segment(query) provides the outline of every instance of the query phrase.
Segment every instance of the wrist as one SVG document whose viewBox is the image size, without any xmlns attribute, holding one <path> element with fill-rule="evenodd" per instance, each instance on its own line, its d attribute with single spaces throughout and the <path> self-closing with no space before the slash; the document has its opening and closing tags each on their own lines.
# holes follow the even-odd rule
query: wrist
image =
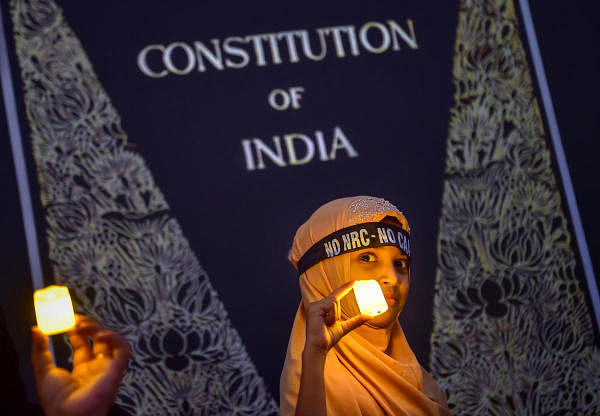
<svg viewBox="0 0 600 416">
<path fill-rule="evenodd" d="M 303 361 L 306 360 L 317 361 L 315 362 L 323 361 L 324 363 L 328 351 L 321 348 L 309 345 L 305 345 L 302 355 Z"/>
</svg>

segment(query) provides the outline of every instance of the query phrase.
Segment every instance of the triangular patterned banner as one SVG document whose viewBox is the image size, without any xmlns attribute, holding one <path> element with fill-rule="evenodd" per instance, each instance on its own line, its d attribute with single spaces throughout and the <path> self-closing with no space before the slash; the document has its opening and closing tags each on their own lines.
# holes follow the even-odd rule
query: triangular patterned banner
<svg viewBox="0 0 600 416">
<path fill-rule="evenodd" d="M 453 73 L 456 90 L 448 137 L 442 212 L 438 245 L 438 262 L 431 358 L 431 366 L 436 379 L 447 392 L 449 404 L 456 415 L 519 415 L 600 414 L 600 353 L 594 342 L 593 322 L 575 273 L 576 259 L 544 135 L 542 120 L 535 97 L 524 49 L 520 41 L 514 5 L 510 0 L 474 2 L 464 0 L 460 4 Z"/>
<path fill-rule="evenodd" d="M 121 128 L 119 117 L 102 87 L 80 43 L 64 20 L 61 11 L 53 1 L 12 1 L 12 10 L 17 53 L 25 89 L 25 100 L 43 205 L 48 228 L 49 257 L 53 265 L 56 281 L 70 287 L 80 311 L 94 317 L 127 337 L 132 347 L 133 356 L 116 403 L 133 414 L 143 415 L 224 414 L 274 414 L 279 410 L 260 378 L 226 312 L 175 219 L 169 214 L 169 207 L 142 158 L 127 148 L 127 135 Z"/>
</svg>

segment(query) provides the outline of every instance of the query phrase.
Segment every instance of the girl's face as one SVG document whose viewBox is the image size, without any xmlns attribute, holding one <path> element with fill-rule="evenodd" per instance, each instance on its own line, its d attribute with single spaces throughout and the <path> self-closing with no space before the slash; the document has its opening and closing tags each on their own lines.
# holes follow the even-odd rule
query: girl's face
<svg viewBox="0 0 600 416">
<path fill-rule="evenodd" d="M 368 280 L 372 279 L 378 281 L 388 305 L 388 310 L 369 321 L 368 325 L 380 328 L 386 328 L 395 322 L 403 308 L 406 300 L 409 288 L 409 266 L 407 258 L 397 247 L 391 246 L 384 246 L 376 248 L 370 248 L 350 253 L 350 274 L 352 280 Z"/>
</svg>

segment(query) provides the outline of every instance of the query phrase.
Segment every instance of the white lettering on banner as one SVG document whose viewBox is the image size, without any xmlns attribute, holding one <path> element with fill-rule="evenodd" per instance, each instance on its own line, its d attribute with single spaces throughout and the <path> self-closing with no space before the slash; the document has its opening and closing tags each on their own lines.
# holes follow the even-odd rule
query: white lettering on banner
<svg viewBox="0 0 600 416">
<path fill-rule="evenodd" d="M 377 228 L 379 241 L 380 244 L 384 244 L 389 242 L 388 239 L 387 235 L 384 229 L 379 227 Z"/>
<path fill-rule="evenodd" d="M 350 237 L 352 242 L 352 247 L 353 249 L 359 247 L 361 247 L 361 242 L 359 238 L 359 235 L 357 231 L 353 231 L 350 233 Z"/>
<path fill-rule="evenodd" d="M 364 238 L 365 235 L 368 235 L 368 231 L 366 229 L 362 229 L 359 231 L 352 231 L 348 233 L 342 234 L 343 246 L 343 252 L 347 251 L 352 250 L 357 248 L 366 247 L 370 244 L 370 238 Z"/>
<path fill-rule="evenodd" d="M 193 47 L 183 42 L 175 42 L 168 45 L 154 44 L 146 46 L 138 53 L 137 60 L 138 67 L 143 74 L 152 78 L 162 78 L 169 74 L 186 75 L 196 68 L 199 73 L 205 72 L 211 67 L 217 70 L 223 70 L 229 68 L 240 69 L 252 64 L 260 67 L 285 63 L 295 63 L 304 59 L 319 61 L 325 59 L 330 51 L 335 51 L 336 58 L 343 58 L 348 55 L 359 56 L 362 51 L 379 55 L 389 50 L 400 51 L 402 42 L 414 50 L 419 48 L 412 19 L 406 19 L 406 30 L 394 20 L 388 20 L 384 23 L 372 21 L 365 23 L 358 29 L 353 25 L 328 27 L 311 30 L 298 30 L 227 37 L 223 40 L 215 38 L 210 40 L 211 46 L 202 41 L 192 41 Z M 179 49 L 183 50 L 186 61 L 175 66 L 172 56 L 173 52 Z M 149 66 L 147 60 L 150 53 L 159 57 L 163 67 Z M 311 39 L 318 39 L 318 48 L 312 44 Z"/>
<path fill-rule="evenodd" d="M 325 242 L 324 245 L 327 257 L 331 257 L 335 255 L 334 254 L 333 248 L 331 242 Z"/>
<path fill-rule="evenodd" d="M 324 243 L 325 252 L 327 257 L 332 257 L 343 252 L 351 251 L 358 248 L 359 249 L 363 247 L 368 247 L 371 242 L 367 229 L 362 228 L 358 231 L 352 231 L 341 235 L 343 246 L 340 250 L 340 243 L 335 237 L 329 241 Z M 382 235 L 386 235 L 385 230 Z"/>
<path fill-rule="evenodd" d="M 371 238 L 375 239 L 376 235 L 369 235 L 368 228 L 361 228 L 358 230 L 349 231 L 341 235 L 337 234 L 337 238 L 341 237 L 344 246 L 340 248 L 340 244 L 338 239 L 334 237 L 328 237 L 330 241 L 326 241 L 322 244 L 325 251 L 325 256 L 328 258 L 336 256 L 341 253 L 345 253 L 371 246 Z M 379 243 L 374 246 L 383 245 L 393 245 L 401 249 L 406 256 L 410 257 L 410 245 L 408 237 L 401 231 L 397 231 L 393 229 L 385 227 L 377 227 Z M 320 257 L 323 254 L 319 253 Z"/>
<path fill-rule="evenodd" d="M 313 139 L 307 135 L 299 133 L 291 133 L 283 135 L 283 141 L 285 142 L 286 156 L 284 154 L 280 136 L 273 136 L 273 147 L 268 146 L 261 138 L 245 139 L 241 141 L 245 161 L 247 170 L 266 169 L 265 159 L 269 160 L 279 167 L 304 165 L 312 161 L 315 155 L 315 144 Z M 324 161 L 335 160 L 339 151 L 345 150 L 348 157 L 355 158 L 359 156 L 358 152 L 354 148 L 340 127 L 335 126 L 333 132 L 331 143 L 331 149 L 328 154 L 327 151 L 323 131 L 315 131 L 315 137 L 319 154 L 319 160 Z"/>
<path fill-rule="evenodd" d="M 395 236 L 393 230 L 389 229 L 386 229 L 387 235 L 390 242 L 395 244 L 396 242 Z"/>
<path fill-rule="evenodd" d="M 410 256 L 410 247 L 408 241 L 408 240 L 405 235 L 400 232 L 398 232 L 397 237 L 398 235 L 398 240 L 399 246 L 402 250 L 407 256 Z"/>
<path fill-rule="evenodd" d="M 343 245 L 340 249 L 340 241 L 336 238 L 330 237 L 330 240 L 323 243 L 325 254 L 327 258 L 336 256 L 341 253 L 349 252 L 370 246 L 371 242 L 371 238 L 375 239 L 376 235 L 369 235 L 369 231 L 365 228 L 360 229 L 347 232 L 338 236 L 343 241 Z M 410 256 L 410 245 L 408 237 L 401 231 L 396 231 L 393 229 L 385 227 L 377 227 L 379 241 L 379 245 L 394 245 L 401 249 L 407 256 Z"/>
<path fill-rule="evenodd" d="M 360 233 L 360 238 L 363 246 L 368 246 L 370 243 L 370 239 L 368 236 L 368 231 L 365 229 L 361 229 L 359 233 Z"/>
<path fill-rule="evenodd" d="M 351 243 L 350 236 L 347 234 L 343 234 L 342 236 L 343 244 L 344 242 L 343 251 L 346 251 L 350 249 L 351 247 Z"/>
<path fill-rule="evenodd" d="M 379 243 L 382 244 L 395 244 L 408 256 L 410 256 L 410 246 L 408 238 L 399 230 L 396 234 L 392 229 L 377 227 Z"/>
<path fill-rule="evenodd" d="M 340 244 L 338 240 L 336 239 L 334 239 L 331 243 L 333 247 L 334 253 L 336 255 L 340 254 L 341 250 Z"/>
</svg>

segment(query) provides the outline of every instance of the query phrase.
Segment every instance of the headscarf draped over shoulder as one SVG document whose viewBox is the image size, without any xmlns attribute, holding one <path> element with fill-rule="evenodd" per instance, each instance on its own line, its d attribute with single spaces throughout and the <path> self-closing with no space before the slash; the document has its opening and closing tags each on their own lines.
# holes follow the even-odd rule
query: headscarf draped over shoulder
<svg viewBox="0 0 600 416">
<path fill-rule="evenodd" d="M 324 369 L 327 411 L 327 415 L 450 415 L 446 407 L 439 404 L 441 391 L 428 397 L 424 391 L 424 374 L 405 337 L 397 319 L 389 329 L 377 329 L 364 325 L 346 335 L 328 353 Z M 297 269 L 299 260 L 314 244 L 330 234 L 347 227 L 366 222 L 378 222 L 388 217 L 396 219 L 405 231 L 410 232 L 406 218 L 395 206 L 383 199 L 365 196 L 359 196 L 334 200 L 322 206 L 297 230 L 289 256 L 291 262 Z M 280 411 L 283 416 L 294 415 L 299 391 L 303 350 L 305 342 L 305 313 L 301 302 L 294 321 L 280 382 Z M 314 302 L 327 296 L 335 289 L 350 280 L 350 262 L 348 254 L 328 258 L 314 265 L 299 276 L 300 287 L 303 300 Z M 358 307 L 353 296 L 346 296 L 341 300 L 342 318 L 346 319 L 359 313 Z M 430 376 L 426 374 L 425 384 L 430 385 Z"/>
</svg>

